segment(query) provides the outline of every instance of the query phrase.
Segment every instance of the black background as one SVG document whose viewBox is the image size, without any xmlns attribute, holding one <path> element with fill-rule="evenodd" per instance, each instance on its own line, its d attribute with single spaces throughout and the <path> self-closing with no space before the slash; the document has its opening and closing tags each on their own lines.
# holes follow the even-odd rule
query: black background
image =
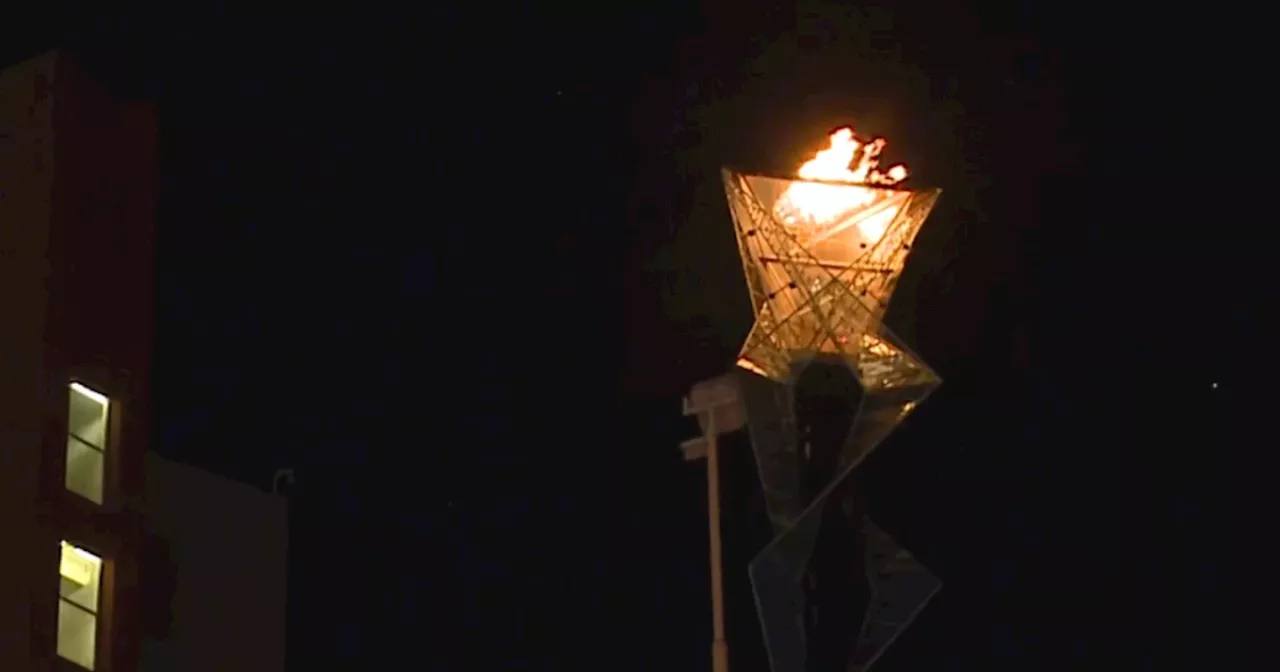
<svg viewBox="0 0 1280 672">
<path fill-rule="evenodd" d="M 867 464 L 872 515 L 946 581 L 944 592 L 881 662 L 882 670 L 1223 668 L 1244 654 L 1252 617 L 1227 607 L 1233 577 L 1256 593 L 1265 569 L 1229 570 L 1261 504 L 1235 502 L 1266 479 L 1240 476 L 1266 455 L 1265 427 L 1245 422 L 1267 398 L 1262 313 L 1273 293 L 1264 275 L 1268 130 L 1259 103 L 1271 86 L 1257 20 L 1223 6 L 1133 10 L 1098 4 L 818 3 L 503 7 L 498 5 L 279 9 L 207 2 L 93 11 L 49 5 L 4 19 L 3 64 L 13 64 L 56 45 L 77 50 L 123 94 L 158 101 L 163 151 L 156 371 L 160 452 L 266 486 L 277 467 L 294 466 L 289 669 L 368 669 L 389 660 L 402 669 L 706 669 L 710 638 L 702 477 L 675 449 L 694 430 L 677 416 L 681 392 L 729 364 L 751 321 L 717 170 L 722 164 L 789 172 L 839 124 L 890 138 L 885 158 L 912 166 L 914 184 L 942 186 L 945 195 L 919 238 L 888 321 L 948 382 Z"/>
</svg>

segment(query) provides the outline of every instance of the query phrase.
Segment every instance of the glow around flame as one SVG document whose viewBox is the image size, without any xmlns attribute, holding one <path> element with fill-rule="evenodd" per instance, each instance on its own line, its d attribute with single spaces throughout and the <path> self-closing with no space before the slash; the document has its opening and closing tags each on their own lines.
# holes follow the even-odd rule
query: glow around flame
<svg viewBox="0 0 1280 672">
<path fill-rule="evenodd" d="M 852 128 L 845 127 L 831 133 L 828 146 L 800 167 L 798 174 L 801 179 L 854 184 L 893 185 L 907 178 L 907 168 L 899 163 L 882 172 L 878 170 L 879 156 L 886 144 L 884 138 L 875 138 L 868 142 L 859 141 Z M 783 222 L 790 226 L 812 230 L 830 226 L 838 218 L 854 209 L 869 206 L 878 199 L 878 191 L 807 182 L 798 182 L 790 185 L 775 207 L 775 212 Z M 863 238 L 872 242 L 879 241 L 895 213 L 889 210 L 880 216 L 871 213 L 857 221 L 857 227 Z"/>
</svg>

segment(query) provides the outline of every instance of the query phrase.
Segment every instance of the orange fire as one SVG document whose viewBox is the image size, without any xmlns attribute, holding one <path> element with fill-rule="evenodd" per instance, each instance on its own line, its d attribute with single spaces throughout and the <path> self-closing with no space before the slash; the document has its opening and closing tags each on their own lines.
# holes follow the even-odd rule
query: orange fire
<svg viewBox="0 0 1280 672">
<path fill-rule="evenodd" d="M 879 190 L 813 182 L 796 182 L 790 184 L 775 206 L 775 212 L 782 222 L 805 233 L 807 238 L 813 236 L 823 238 L 848 227 L 842 223 L 856 209 L 862 209 L 854 223 L 864 239 L 874 243 L 879 240 L 897 212 L 896 208 L 874 208 L 885 192 Z M 831 133 L 829 145 L 800 167 L 798 175 L 801 179 L 845 183 L 849 185 L 894 185 L 907 177 L 906 167 L 898 163 L 884 172 L 878 171 L 879 156 L 887 142 L 882 138 L 875 138 L 869 142 L 859 141 L 852 128 L 845 127 Z"/>
</svg>

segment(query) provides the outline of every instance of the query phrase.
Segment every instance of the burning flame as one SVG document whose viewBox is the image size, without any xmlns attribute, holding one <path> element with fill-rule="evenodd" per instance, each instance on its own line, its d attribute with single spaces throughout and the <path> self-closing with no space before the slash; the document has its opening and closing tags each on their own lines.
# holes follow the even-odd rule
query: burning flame
<svg viewBox="0 0 1280 672">
<path fill-rule="evenodd" d="M 817 180 L 891 185 L 903 180 L 908 175 L 905 166 L 899 164 L 891 167 L 888 171 L 883 173 L 877 170 L 878 158 L 886 143 L 884 138 L 876 138 L 866 144 L 857 139 L 852 128 L 840 128 L 831 134 L 829 147 L 818 152 L 816 156 L 802 165 L 798 172 L 799 177 L 810 180 Z M 857 168 L 849 168 L 857 159 Z"/>
<path fill-rule="evenodd" d="M 907 178 L 907 168 L 899 163 L 882 172 L 878 170 L 879 156 L 887 142 L 882 138 L 875 138 L 869 142 L 859 141 L 852 128 L 845 127 L 831 133 L 828 146 L 800 167 L 798 174 L 801 179 L 854 184 L 893 185 Z M 775 211 L 784 223 L 824 237 L 836 232 L 829 229 L 824 236 L 821 231 L 837 223 L 838 218 L 856 208 L 864 208 L 876 202 L 882 194 L 876 190 L 810 182 L 795 182 L 789 186 L 777 203 Z M 856 225 L 863 238 L 872 242 L 878 241 L 896 214 L 896 210 L 868 208 L 864 215 L 857 218 Z"/>
</svg>

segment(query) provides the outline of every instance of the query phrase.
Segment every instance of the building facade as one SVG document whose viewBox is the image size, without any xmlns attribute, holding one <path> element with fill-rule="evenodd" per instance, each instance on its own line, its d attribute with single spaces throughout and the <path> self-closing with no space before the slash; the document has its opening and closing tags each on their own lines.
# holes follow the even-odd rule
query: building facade
<svg viewBox="0 0 1280 672">
<path fill-rule="evenodd" d="M 155 669 L 279 669 L 283 666 L 285 505 L 277 498 L 247 496 L 234 484 L 210 474 L 200 477 L 149 454 L 152 423 L 150 383 L 154 331 L 154 250 L 158 176 L 158 126 L 154 105 L 121 99 L 91 77 L 73 55 L 54 52 L 0 72 L 0 532 L 7 560 L 0 574 L 0 670 L 138 670 L 146 660 L 199 660 L 181 649 L 209 639 L 194 628 L 177 628 L 184 638 L 168 632 L 186 615 L 205 628 L 237 627 L 246 620 L 194 602 L 174 611 L 189 581 L 219 582 L 219 574 L 275 583 L 252 608 L 267 636 L 279 632 L 279 641 L 224 667 L 160 666 Z M 221 526 L 193 523 L 208 509 L 225 511 L 222 527 L 241 525 L 236 513 L 270 528 L 249 538 L 267 538 L 250 563 L 261 571 L 198 562 L 194 553 L 169 550 L 207 547 Z M 165 483 L 172 479 L 194 485 L 186 494 Z M 243 543 L 224 533 L 224 544 Z"/>
</svg>

